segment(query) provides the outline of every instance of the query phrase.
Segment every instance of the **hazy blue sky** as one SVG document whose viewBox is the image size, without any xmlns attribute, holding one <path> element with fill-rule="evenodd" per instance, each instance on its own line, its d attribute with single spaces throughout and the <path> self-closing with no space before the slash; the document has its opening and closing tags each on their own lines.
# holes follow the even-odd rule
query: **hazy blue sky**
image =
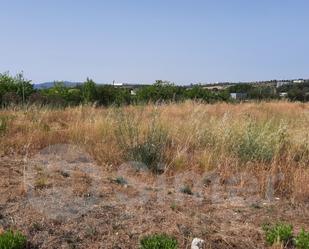
<svg viewBox="0 0 309 249">
<path fill-rule="evenodd" d="M 114 80 L 121 82 L 151 83 L 158 79 L 169 80 L 180 84 L 195 82 L 263 80 L 265 79 L 309 77 L 309 0 L 301 0 L 165 0 L 129 0 L 125 1 L 111 0 L 0 0 L 1 13 L 0 18 L 0 72 L 9 71 L 14 74 L 22 69 L 26 77 L 36 82 L 60 80 L 83 81 L 88 76 L 99 82 L 110 82 Z"/>
</svg>

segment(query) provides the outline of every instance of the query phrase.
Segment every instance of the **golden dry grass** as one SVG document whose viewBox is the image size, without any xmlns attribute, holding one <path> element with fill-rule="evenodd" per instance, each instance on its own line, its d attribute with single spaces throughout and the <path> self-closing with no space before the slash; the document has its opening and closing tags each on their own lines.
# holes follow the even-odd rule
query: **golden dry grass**
<svg viewBox="0 0 309 249">
<path fill-rule="evenodd" d="M 155 157 L 154 163 L 163 161 L 168 173 L 190 169 L 198 172 L 215 171 L 219 173 L 223 181 L 238 172 L 250 172 L 258 181 L 261 195 L 265 195 L 270 181 L 275 185 L 275 191 L 277 195 L 295 200 L 309 200 L 309 192 L 308 186 L 309 180 L 309 104 L 282 102 L 233 104 L 221 103 L 209 105 L 193 102 L 185 102 L 180 104 L 136 106 L 132 106 L 120 108 L 98 108 L 87 106 L 54 110 L 46 108 L 29 107 L 25 109 L 9 109 L 0 111 L 0 155 L 30 155 L 49 145 L 65 143 L 81 145 L 103 167 L 112 169 L 129 159 L 135 159 Z M 149 146 L 154 148 L 149 153 Z M 246 184 L 242 180 L 240 184 Z"/>
</svg>

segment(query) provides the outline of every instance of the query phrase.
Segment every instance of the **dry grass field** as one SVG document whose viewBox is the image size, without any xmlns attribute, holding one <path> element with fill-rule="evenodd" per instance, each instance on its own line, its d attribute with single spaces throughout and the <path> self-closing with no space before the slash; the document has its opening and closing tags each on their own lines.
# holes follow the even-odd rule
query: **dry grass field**
<svg viewBox="0 0 309 249">
<path fill-rule="evenodd" d="M 85 106 L 62 109 L 53 109 L 33 107 L 0 110 L 0 172 L 2 176 L 0 183 L 0 229 L 12 227 L 23 231 L 37 248 L 137 248 L 140 237 L 146 234 L 162 231 L 177 237 L 181 248 L 188 248 L 192 237 L 201 237 L 207 241 L 206 248 L 266 248 L 261 229 L 262 223 L 286 221 L 294 225 L 295 229 L 309 228 L 308 202 L 309 198 L 309 104 L 282 102 L 230 104 L 222 103 L 210 105 L 193 102 L 175 104 L 100 108 Z M 72 193 L 59 197 L 64 204 L 69 206 L 75 197 L 82 201 L 90 196 L 95 196 L 82 214 L 72 217 L 67 209 L 60 209 L 51 217 L 47 207 L 41 208 L 39 198 L 48 200 L 48 194 L 56 194 L 50 190 L 66 186 L 70 184 Z M 31 179 L 26 177 L 26 172 L 31 173 Z M 29 184 L 33 188 L 29 196 Z"/>
</svg>

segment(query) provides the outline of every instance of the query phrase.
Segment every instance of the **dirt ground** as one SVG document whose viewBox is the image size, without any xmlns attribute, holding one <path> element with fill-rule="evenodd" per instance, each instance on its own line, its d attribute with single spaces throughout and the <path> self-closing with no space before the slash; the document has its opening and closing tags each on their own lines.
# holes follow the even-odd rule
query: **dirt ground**
<svg viewBox="0 0 309 249">
<path fill-rule="evenodd" d="M 27 236 L 30 248 L 92 248 L 123 249 L 138 248 L 140 238 L 146 235 L 156 233 L 166 233 L 177 238 L 180 248 L 189 248 L 193 237 L 203 238 L 206 242 L 205 248 L 267 248 L 261 226 L 266 223 L 286 222 L 292 224 L 296 232 L 302 228 L 309 229 L 309 203 L 299 203 L 274 197 L 270 200 L 259 196 L 255 191 L 243 191 L 237 181 L 227 184 L 219 181 L 215 172 L 205 176 L 193 175 L 188 171 L 177 176 L 167 175 L 156 176 L 142 169 L 137 170 L 139 165 L 129 162 L 116 169 L 97 166 L 87 154 L 79 149 L 69 145 L 57 145 L 45 149 L 30 157 L 24 158 L 0 157 L 0 228 L 19 230 Z M 189 186 L 193 193 L 183 193 L 182 186 Z"/>
</svg>

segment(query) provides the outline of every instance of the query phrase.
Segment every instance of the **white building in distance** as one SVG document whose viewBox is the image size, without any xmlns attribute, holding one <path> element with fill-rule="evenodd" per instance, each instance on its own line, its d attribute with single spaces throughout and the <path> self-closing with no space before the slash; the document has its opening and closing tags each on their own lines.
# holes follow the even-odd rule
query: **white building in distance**
<svg viewBox="0 0 309 249">
<path fill-rule="evenodd" d="M 277 81 L 276 87 L 278 87 L 276 88 L 280 87 L 284 85 L 291 84 L 291 82 L 289 81 Z"/>
</svg>

